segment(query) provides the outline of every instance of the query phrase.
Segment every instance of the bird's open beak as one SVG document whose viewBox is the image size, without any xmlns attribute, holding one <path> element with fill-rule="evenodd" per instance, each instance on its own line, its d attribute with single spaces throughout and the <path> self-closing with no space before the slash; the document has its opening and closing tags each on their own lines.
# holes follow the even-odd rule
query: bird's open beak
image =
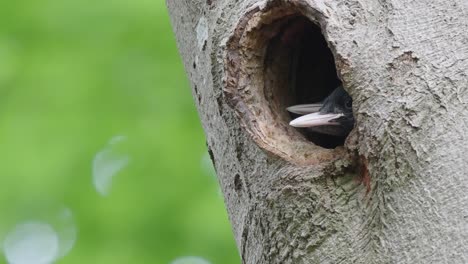
<svg viewBox="0 0 468 264">
<path fill-rule="evenodd" d="M 313 113 L 305 115 L 295 119 L 290 122 L 290 125 L 294 127 L 313 127 L 329 125 L 339 125 L 339 123 L 335 120 L 345 115 L 343 113 L 335 114 L 322 114 L 318 112 L 314 113 Z"/>
<path fill-rule="evenodd" d="M 287 108 L 288 111 L 292 113 L 303 115 L 313 113 L 318 112 L 322 106 L 322 104 L 320 103 L 317 103 L 313 104 L 307 104 L 295 105 Z"/>
</svg>

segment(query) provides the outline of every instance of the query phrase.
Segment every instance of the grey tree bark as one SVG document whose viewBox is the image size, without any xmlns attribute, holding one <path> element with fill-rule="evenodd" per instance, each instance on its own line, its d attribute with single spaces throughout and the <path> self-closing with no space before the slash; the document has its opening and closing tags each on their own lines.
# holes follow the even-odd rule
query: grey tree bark
<svg viewBox="0 0 468 264">
<path fill-rule="evenodd" d="M 245 263 L 468 263 L 468 109 L 468 0 L 421 0 L 417 1 L 399 0 L 236 0 L 167 0 L 174 30 L 206 135 L 208 148 L 215 165 L 240 255 Z M 319 26 L 332 52 L 339 77 L 352 97 L 356 124 L 344 145 L 333 149 L 324 148 L 308 140 L 298 131 L 288 126 L 289 117 L 284 108 L 292 100 L 286 88 L 287 65 L 266 62 L 272 41 L 289 18 L 298 16 L 306 18 Z M 271 57 L 284 61 L 288 54 L 279 52 Z"/>
</svg>

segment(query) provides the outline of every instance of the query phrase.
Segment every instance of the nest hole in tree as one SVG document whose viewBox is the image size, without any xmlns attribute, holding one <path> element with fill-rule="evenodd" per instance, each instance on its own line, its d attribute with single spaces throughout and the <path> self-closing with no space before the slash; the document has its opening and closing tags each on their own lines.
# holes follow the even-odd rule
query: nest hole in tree
<svg viewBox="0 0 468 264">
<path fill-rule="evenodd" d="M 302 0 L 297 2 L 272 1 L 265 6 L 253 8 L 243 15 L 224 46 L 226 51 L 223 63 L 225 76 L 223 80 L 223 97 L 235 112 L 242 127 L 258 146 L 269 153 L 295 164 L 302 165 L 320 164 L 342 158 L 346 152 L 344 148 L 336 147 L 344 144 L 345 139 L 311 132 L 305 129 L 296 129 L 288 124 L 295 117 L 285 109 L 291 105 L 320 102 L 330 94 L 341 82 L 338 76 L 334 58 L 332 52 L 334 43 L 328 43 L 321 31 L 326 22 L 321 13 L 309 6 L 308 1 Z"/>
<path fill-rule="evenodd" d="M 268 100 L 276 110 L 282 112 L 281 117 L 286 123 L 300 115 L 288 113 L 286 108 L 291 105 L 317 103 L 326 98 L 341 82 L 338 76 L 333 55 L 323 35 L 319 26 L 304 16 L 298 15 L 293 15 L 275 21 L 277 31 L 267 44 L 264 66 L 265 94 Z M 340 137 L 314 132 L 308 129 L 298 128 L 297 130 L 306 138 L 315 144 L 324 148 L 334 148 L 344 144 L 346 137 Z"/>
</svg>

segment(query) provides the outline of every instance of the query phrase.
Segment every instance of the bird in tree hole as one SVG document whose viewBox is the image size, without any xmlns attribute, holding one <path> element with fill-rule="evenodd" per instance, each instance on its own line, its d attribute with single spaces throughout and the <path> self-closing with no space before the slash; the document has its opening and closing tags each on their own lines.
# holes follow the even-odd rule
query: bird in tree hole
<svg viewBox="0 0 468 264">
<path fill-rule="evenodd" d="M 302 115 L 302 116 L 290 121 L 290 126 L 307 128 L 314 132 L 344 139 L 346 138 L 354 126 L 354 117 L 352 111 L 352 99 L 348 93 L 340 85 L 320 103 L 296 105 L 286 108 L 292 113 Z M 366 195 L 371 192 L 371 180 L 368 168 L 368 160 L 361 154 L 359 163 L 360 180 L 366 188 Z"/>
<path fill-rule="evenodd" d="M 354 119 L 352 111 L 352 99 L 348 93 L 340 85 L 320 103 L 296 105 L 287 108 L 288 111 L 292 113 L 302 115 L 290 122 L 290 125 L 294 127 L 306 128 L 313 132 L 319 133 L 342 138 L 346 138 L 354 126 Z"/>
</svg>

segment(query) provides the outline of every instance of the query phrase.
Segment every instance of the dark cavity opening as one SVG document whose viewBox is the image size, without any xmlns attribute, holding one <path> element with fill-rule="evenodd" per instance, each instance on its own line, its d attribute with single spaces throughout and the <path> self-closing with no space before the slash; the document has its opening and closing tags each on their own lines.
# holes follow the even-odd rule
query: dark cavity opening
<svg viewBox="0 0 468 264">
<path fill-rule="evenodd" d="M 336 88 L 342 83 L 337 74 L 336 67 L 333 55 L 321 31 L 320 27 L 305 17 L 301 16 L 292 16 L 284 18 L 277 22 L 276 28 L 278 33 L 271 39 L 268 46 L 265 63 L 265 84 L 267 99 L 274 102 L 284 113 L 284 118 L 287 123 L 300 115 L 289 113 L 285 109 L 291 105 L 317 103 L 324 99 Z M 314 132 L 309 129 L 297 128 L 308 140 L 319 146 L 326 148 L 334 148 L 343 144 L 347 136 L 341 137 Z"/>
</svg>

